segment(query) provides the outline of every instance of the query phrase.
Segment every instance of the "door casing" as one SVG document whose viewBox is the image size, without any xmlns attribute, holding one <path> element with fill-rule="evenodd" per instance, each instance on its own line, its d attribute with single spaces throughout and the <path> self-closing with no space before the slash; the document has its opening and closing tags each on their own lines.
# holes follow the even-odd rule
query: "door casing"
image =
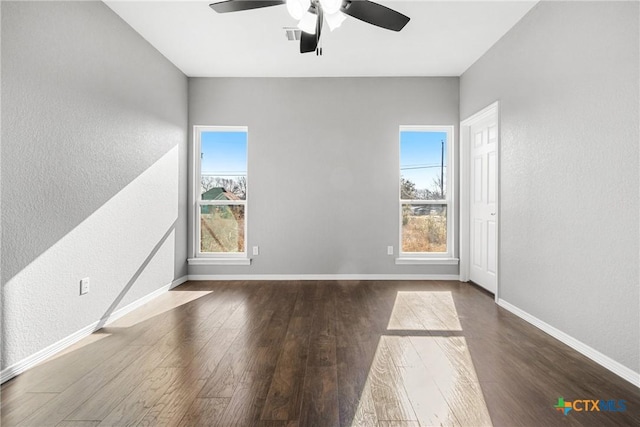
<svg viewBox="0 0 640 427">
<path fill-rule="evenodd" d="M 471 126 L 485 119 L 491 115 L 495 115 L 498 135 L 496 145 L 497 157 L 497 187 L 496 191 L 497 197 L 496 204 L 497 220 L 496 255 L 497 259 L 496 290 L 494 297 L 496 302 L 499 300 L 500 284 L 500 226 L 501 222 L 500 203 L 500 175 L 501 165 L 500 152 L 501 134 L 499 101 L 496 101 L 488 106 L 460 122 L 460 239 L 460 281 L 469 282 L 470 260 L 470 215 L 471 167 L 470 162 L 471 146 L 470 148 L 471 138 L 470 132 Z"/>
</svg>

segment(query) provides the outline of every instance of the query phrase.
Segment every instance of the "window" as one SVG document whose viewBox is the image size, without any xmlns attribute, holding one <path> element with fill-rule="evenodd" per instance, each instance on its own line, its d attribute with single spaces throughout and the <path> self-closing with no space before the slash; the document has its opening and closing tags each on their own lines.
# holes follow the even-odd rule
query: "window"
<svg viewBox="0 0 640 427">
<path fill-rule="evenodd" d="M 194 133 L 194 204 L 195 216 L 194 227 L 195 259 L 188 260 L 192 264 L 204 263 L 248 264 L 246 257 L 247 163 L 248 132 L 246 127 L 230 127 L 194 126 Z M 223 259 L 219 262 L 214 262 L 213 259 Z"/>
<path fill-rule="evenodd" d="M 435 260 L 434 263 L 458 263 L 453 257 L 453 223 L 454 213 L 452 189 L 453 189 L 453 126 L 400 126 L 400 179 L 399 188 L 400 247 L 398 263 L 432 263 L 428 260 Z"/>
</svg>

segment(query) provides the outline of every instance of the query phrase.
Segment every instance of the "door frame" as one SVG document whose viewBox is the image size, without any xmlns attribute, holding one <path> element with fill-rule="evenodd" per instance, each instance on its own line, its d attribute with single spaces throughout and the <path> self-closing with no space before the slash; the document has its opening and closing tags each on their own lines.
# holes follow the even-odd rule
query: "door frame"
<svg viewBox="0 0 640 427">
<path fill-rule="evenodd" d="M 471 183 L 470 144 L 471 140 L 470 127 L 492 115 L 496 118 L 497 127 L 496 158 L 497 163 L 496 168 L 497 177 L 496 182 L 496 207 L 497 217 L 496 256 L 497 264 L 495 302 L 499 300 L 500 280 L 500 226 L 501 222 L 500 201 L 500 167 L 501 163 L 500 154 L 501 131 L 500 118 L 500 107 L 499 100 L 484 108 L 460 122 L 460 127 L 460 248 L 459 257 L 460 281 L 469 282 L 470 270 L 470 189 Z"/>
</svg>

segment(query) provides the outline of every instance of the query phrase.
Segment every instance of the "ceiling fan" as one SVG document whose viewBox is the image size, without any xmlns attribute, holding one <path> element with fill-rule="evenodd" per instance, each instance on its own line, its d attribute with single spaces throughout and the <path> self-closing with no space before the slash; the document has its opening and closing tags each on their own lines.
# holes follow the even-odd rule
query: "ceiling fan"
<svg viewBox="0 0 640 427">
<path fill-rule="evenodd" d="M 293 18 L 299 21 L 298 27 L 301 31 L 300 48 L 300 53 L 315 52 L 320 56 L 323 52 L 318 46 L 324 21 L 326 21 L 331 31 L 339 27 L 348 15 L 352 17 L 379 27 L 394 31 L 399 31 L 409 22 L 410 18 L 394 10 L 368 0 L 223 0 L 209 5 L 213 10 L 219 13 L 224 13 L 255 9 L 286 4 L 288 11 Z"/>
</svg>

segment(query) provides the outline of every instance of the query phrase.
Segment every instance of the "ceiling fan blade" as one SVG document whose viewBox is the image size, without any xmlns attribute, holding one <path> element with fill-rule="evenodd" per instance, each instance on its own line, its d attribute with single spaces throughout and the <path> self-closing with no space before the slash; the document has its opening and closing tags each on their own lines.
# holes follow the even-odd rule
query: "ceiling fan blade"
<svg viewBox="0 0 640 427">
<path fill-rule="evenodd" d="M 341 9 L 342 12 L 357 19 L 379 27 L 395 31 L 399 31 L 409 22 L 410 18 L 396 11 L 376 3 L 366 0 L 349 0 Z"/>
<path fill-rule="evenodd" d="M 223 13 L 241 11 L 285 4 L 286 0 L 227 0 L 222 2 L 213 3 L 209 5 L 213 10 L 219 13 Z"/>
<path fill-rule="evenodd" d="M 310 34 L 303 31 L 301 32 L 300 47 L 300 53 L 305 53 L 312 52 L 316 51 L 321 34 L 322 27 L 323 21 L 323 17 L 322 10 L 318 8 L 317 12 L 316 29 L 315 34 Z"/>
</svg>

